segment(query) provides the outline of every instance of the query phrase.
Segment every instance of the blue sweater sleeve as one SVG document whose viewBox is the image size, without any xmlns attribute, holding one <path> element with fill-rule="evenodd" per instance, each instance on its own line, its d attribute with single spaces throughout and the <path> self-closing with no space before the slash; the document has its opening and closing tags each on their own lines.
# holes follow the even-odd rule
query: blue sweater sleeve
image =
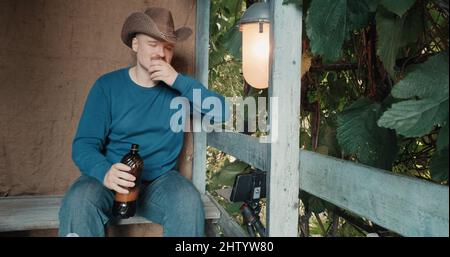
<svg viewBox="0 0 450 257">
<path fill-rule="evenodd" d="M 112 165 L 102 153 L 111 121 L 109 100 L 100 81 L 97 81 L 91 89 L 88 95 L 75 137 L 72 144 L 72 158 L 75 163 L 83 174 L 94 177 L 102 183 L 105 175 Z"/>
<path fill-rule="evenodd" d="M 181 93 L 181 96 L 186 97 L 189 101 L 194 111 L 200 112 L 203 115 L 208 116 L 216 123 L 220 123 L 227 122 L 230 117 L 229 110 L 229 102 L 221 95 L 209 90 L 205 87 L 198 81 L 186 75 L 178 74 L 178 75 L 172 87 Z M 201 94 L 201 101 L 199 102 L 194 101 L 194 91 L 196 88 Z M 209 106 L 205 107 L 205 105 L 208 105 L 212 103 L 218 103 L 220 106 L 214 105 L 213 109 Z"/>
</svg>

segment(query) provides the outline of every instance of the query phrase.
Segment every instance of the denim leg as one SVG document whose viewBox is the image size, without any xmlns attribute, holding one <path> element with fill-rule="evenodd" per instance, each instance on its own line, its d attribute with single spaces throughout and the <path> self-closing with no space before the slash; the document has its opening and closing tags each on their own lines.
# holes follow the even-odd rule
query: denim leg
<svg viewBox="0 0 450 257">
<path fill-rule="evenodd" d="M 194 186 L 191 181 L 180 175 L 178 171 L 172 170 L 158 178 L 145 188 L 143 188 L 138 202 L 138 214 L 150 220 L 163 226 L 163 235 L 169 237 L 181 236 L 192 237 L 199 237 L 204 236 L 204 226 L 205 219 L 203 202 L 198 191 Z"/>
<path fill-rule="evenodd" d="M 63 199 L 59 213 L 59 236 L 66 236 L 70 233 L 75 233 L 80 236 L 105 236 L 105 225 L 112 215 L 111 211 L 114 198 L 114 193 L 108 189 L 93 177 L 83 175 L 78 178 L 66 193 Z"/>
</svg>

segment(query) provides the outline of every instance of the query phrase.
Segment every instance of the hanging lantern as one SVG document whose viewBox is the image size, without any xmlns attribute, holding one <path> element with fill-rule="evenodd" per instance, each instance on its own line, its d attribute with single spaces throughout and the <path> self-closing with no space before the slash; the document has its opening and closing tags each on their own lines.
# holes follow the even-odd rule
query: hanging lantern
<svg viewBox="0 0 450 257">
<path fill-rule="evenodd" d="M 251 5 L 244 13 L 239 23 L 242 34 L 242 52 L 243 72 L 244 78 L 248 84 L 255 88 L 260 89 L 268 88 L 269 78 L 270 33 L 269 5 L 265 0 Z"/>
</svg>

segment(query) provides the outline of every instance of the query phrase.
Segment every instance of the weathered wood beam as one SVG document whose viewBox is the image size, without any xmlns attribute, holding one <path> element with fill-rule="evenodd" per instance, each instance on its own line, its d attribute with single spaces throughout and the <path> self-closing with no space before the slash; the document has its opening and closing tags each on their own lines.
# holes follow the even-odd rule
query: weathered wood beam
<svg viewBox="0 0 450 257">
<path fill-rule="evenodd" d="M 17 197 L 0 197 L 0 232 L 29 230 L 40 229 L 51 229 L 58 228 L 59 224 L 58 214 L 63 196 L 19 196 Z M 203 202 L 205 214 L 205 219 L 212 219 L 216 220 L 220 218 L 220 211 L 212 201 L 210 196 L 202 194 L 201 198 Z M 139 224 L 152 223 L 139 215 L 131 218 L 116 221 L 112 220 L 108 225 L 120 225 Z"/>
<path fill-rule="evenodd" d="M 234 156 L 239 159 L 253 166 L 265 171 L 269 170 L 270 162 L 268 158 L 268 154 L 270 145 L 260 143 L 259 139 L 255 137 L 249 136 L 244 134 L 227 132 L 221 133 L 213 132 L 207 134 L 207 144 L 219 150 Z"/>
<path fill-rule="evenodd" d="M 300 188 L 310 193 L 370 220 L 381 226 L 405 236 L 449 236 L 449 187 L 414 178 L 400 175 L 390 172 L 308 151 L 300 151 Z"/>
<path fill-rule="evenodd" d="M 196 79 L 200 81 L 207 89 L 208 85 L 208 80 L 209 36 L 210 0 L 202 0 L 196 2 L 196 28 L 195 67 Z M 193 120 L 194 138 L 193 173 L 193 182 L 200 193 L 205 193 L 206 187 L 206 132 L 195 132 L 197 128 L 201 128 L 201 117 L 194 116 Z"/>
<path fill-rule="evenodd" d="M 287 4 L 283 5 L 283 1 L 272 0 L 270 4 L 271 29 L 270 33 L 271 49 L 269 84 L 269 96 L 277 101 L 270 101 L 270 151 L 269 155 L 270 165 L 270 171 L 267 183 L 267 211 L 266 221 L 267 227 L 266 232 L 268 236 L 287 236 L 294 237 L 298 236 L 299 180 L 298 167 L 299 163 L 298 148 L 299 144 L 300 92 L 301 75 L 299 71 L 301 63 L 302 15 L 302 11 L 297 8 L 295 4 Z"/>
</svg>

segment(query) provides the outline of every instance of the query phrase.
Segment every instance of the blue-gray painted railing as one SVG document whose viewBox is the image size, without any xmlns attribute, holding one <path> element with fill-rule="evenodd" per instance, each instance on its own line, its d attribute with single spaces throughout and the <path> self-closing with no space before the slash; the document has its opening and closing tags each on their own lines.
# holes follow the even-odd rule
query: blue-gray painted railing
<svg viewBox="0 0 450 257">
<path fill-rule="evenodd" d="M 414 178 L 405 176 L 363 165 L 299 149 L 300 162 L 299 167 L 299 180 L 301 189 L 370 220 L 379 225 L 405 236 L 449 236 L 449 187 Z M 236 133 L 208 133 L 207 138 L 207 144 L 262 170 L 270 170 L 270 163 L 268 159 L 269 144 L 260 143 L 258 138 Z"/>
<path fill-rule="evenodd" d="M 196 2 L 196 28 L 195 57 L 196 55 L 195 64 L 195 68 L 196 78 L 208 89 L 208 81 L 209 35 L 210 0 L 202 0 Z M 194 147 L 193 160 L 193 174 L 192 181 L 200 193 L 205 193 L 206 185 L 206 132 L 196 132 L 194 135 L 193 143 Z M 193 120 L 193 125 L 194 131 L 197 131 L 195 127 L 201 127 L 201 117 L 194 115 Z"/>
</svg>

